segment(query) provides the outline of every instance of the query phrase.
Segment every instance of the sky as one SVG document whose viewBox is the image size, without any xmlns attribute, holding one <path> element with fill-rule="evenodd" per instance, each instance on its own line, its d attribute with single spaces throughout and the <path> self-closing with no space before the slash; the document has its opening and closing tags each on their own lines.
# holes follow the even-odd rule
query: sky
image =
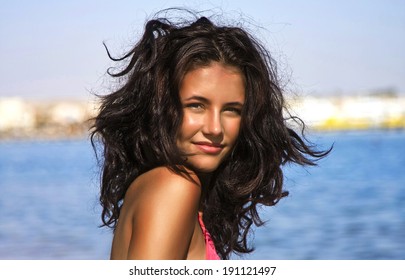
<svg viewBox="0 0 405 280">
<path fill-rule="evenodd" d="M 110 81 L 105 74 L 107 68 L 114 65 L 109 60 L 102 44 L 106 43 L 114 54 L 122 54 L 139 38 L 146 20 L 159 10 L 171 7 L 185 7 L 201 11 L 212 10 L 232 22 L 244 21 L 259 39 L 264 42 L 278 64 L 286 88 L 299 94 L 314 94 L 321 95 L 363 93 L 379 90 L 392 89 L 401 94 L 405 94 L 405 1 L 399 0 L 318 1 L 312 0 L 301 1 L 295 0 L 262 0 L 182 1 L 148 0 L 142 1 L 128 0 L 106 1 L 102 0 L 42 1 L 2 1 L 0 15 L 0 97 L 16 96 L 33 99 L 88 98 L 92 93 L 105 91 Z"/>
</svg>

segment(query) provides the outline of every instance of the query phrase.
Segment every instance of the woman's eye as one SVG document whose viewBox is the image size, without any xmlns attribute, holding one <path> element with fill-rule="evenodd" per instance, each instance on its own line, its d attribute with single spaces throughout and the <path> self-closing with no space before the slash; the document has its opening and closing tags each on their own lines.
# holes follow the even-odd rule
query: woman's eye
<svg viewBox="0 0 405 280">
<path fill-rule="evenodd" d="M 241 115 L 241 109 L 233 107 L 228 107 L 230 108 L 226 108 L 225 111 L 233 113 L 239 115 Z"/>
<path fill-rule="evenodd" d="M 189 103 L 191 104 L 186 104 L 185 107 L 195 109 L 201 109 L 203 108 L 203 104 L 197 103 Z"/>
</svg>

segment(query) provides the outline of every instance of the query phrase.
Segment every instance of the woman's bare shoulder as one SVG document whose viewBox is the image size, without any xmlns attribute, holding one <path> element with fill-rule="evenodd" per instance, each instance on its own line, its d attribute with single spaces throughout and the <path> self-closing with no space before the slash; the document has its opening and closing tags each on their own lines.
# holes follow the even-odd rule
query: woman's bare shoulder
<svg viewBox="0 0 405 280">
<path fill-rule="evenodd" d="M 115 239 L 117 244 L 126 236 L 127 239 L 124 251 L 127 252 L 125 258 L 144 259 L 182 259 L 186 257 L 193 233 L 199 205 L 201 192 L 198 179 L 194 181 L 177 174 L 164 167 L 158 167 L 138 177 L 131 185 L 126 194 L 122 211 L 122 216 L 126 225 L 120 225 L 127 230 L 117 232 Z"/>
<path fill-rule="evenodd" d="M 125 197 L 125 200 L 129 200 L 135 202 L 141 206 L 146 202 L 149 206 L 151 201 L 158 200 L 161 202 L 179 201 L 177 200 L 184 201 L 184 199 L 199 200 L 201 193 L 201 189 L 199 181 L 197 177 L 194 173 L 190 173 L 190 178 L 176 173 L 166 167 L 157 167 L 143 174 L 133 181 L 128 190 Z M 163 200 L 162 198 L 167 198 Z"/>
</svg>

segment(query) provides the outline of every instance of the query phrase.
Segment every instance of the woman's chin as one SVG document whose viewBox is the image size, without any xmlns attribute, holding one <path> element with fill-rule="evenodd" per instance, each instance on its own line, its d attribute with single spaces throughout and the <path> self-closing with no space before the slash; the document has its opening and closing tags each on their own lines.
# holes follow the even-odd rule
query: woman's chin
<svg viewBox="0 0 405 280">
<path fill-rule="evenodd" d="M 194 164 L 196 163 L 189 162 L 189 167 L 195 171 L 195 172 L 200 173 L 211 173 L 215 171 L 218 168 L 219 164 Z"/>
</svg>

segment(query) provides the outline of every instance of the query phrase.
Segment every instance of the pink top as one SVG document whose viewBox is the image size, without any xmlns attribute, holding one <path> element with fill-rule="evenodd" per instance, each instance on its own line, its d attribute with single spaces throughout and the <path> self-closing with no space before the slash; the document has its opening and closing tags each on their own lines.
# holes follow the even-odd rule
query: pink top
<svg viewBox="0 0 405 280">
<path fill-rule="evenodd" d="M 213 242 L 209 233 L 205 227 L 205 226 L 203 222 L 201 213 L 199 213 L 198 217 L 199 223 L 203 233 L 205 239 L 206 249 L 206 260 L 220 260 L 220 259 L 217 253 Z"/>
</svg>

